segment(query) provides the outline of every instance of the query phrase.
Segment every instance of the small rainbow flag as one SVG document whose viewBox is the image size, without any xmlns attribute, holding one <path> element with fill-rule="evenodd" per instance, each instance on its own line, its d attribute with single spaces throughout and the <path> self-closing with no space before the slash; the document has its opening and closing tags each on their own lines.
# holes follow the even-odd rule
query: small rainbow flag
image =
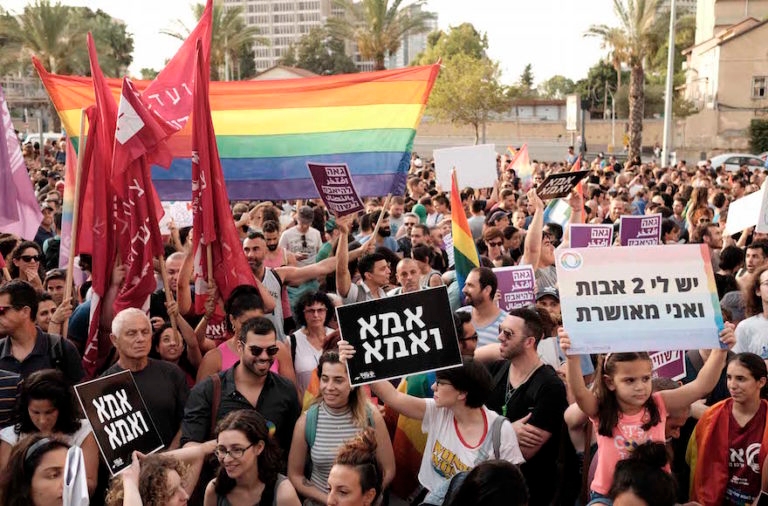
<svg viewBox="0 0 768 506">
<path fill-rule="evenodd" d="M 451 199 L 451 210 L 452 232 L 456 275 L 459 288 L 459 293 L 462 293 L 465 281 L 470 271 L 480 265 L 477 251 L 460 197 L 456 172 L 454 168 L 452 172 Z"/>
<path fill-rule="evenodd" d="M 318 197 L 306 166 L 308 160 L 320 163 L 347 163 L 351 169 L 356 187 L 362 196 L 378 196 L 390 193 L 403 195 L 414 137 L 439 70 L 439 64 L 374 72 L 287 80 L 264 81 L 212 82 L 209 90 L 212 118 L 229 197 L 234 200 L 249 199 L 275 200 Z M 40 76 L 61 118 L 68 137 L 75 141 L 79 133 L 80 110 L 95 103 L 91 78 L 57 75 L 38 68 Z M 191 196 L 191 121 L 168 141 L 174 158 L 169 171 L 154 166 L 152 177 L 161 200 L 189 200 Z M 185 90 L 168 90 L 153 99 L 158 100 L 173 100 Z M 121 80 L 109 78 L 108 83 L 117 101 L 121 92 Z M 142 93 L 150 81 L 134 81 L 136 89 Z"/>
</svg>

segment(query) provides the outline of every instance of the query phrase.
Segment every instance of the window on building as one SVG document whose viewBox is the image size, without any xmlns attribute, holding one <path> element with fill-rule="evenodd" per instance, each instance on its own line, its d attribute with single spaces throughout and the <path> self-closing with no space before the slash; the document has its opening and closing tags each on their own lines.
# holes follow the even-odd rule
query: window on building
<svg viewBox="0 0 768 506">
<path fill-rule="evenodd" d="M 757 99 L 768 98 L 768 76 L 760 76 L 758 77 L 753 77 L 752 82 L 752 98 Z"/>
</svg>

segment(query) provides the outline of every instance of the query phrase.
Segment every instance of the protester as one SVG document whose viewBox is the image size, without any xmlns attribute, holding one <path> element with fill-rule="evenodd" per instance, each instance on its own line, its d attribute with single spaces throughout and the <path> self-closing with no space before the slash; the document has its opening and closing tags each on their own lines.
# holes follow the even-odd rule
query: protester
<svg viewBox="0 0 768 506">
<path fill-rule="evenodd" d="M 494 301 L 497 294 L 498 281 L 494 272 L 486 266 L 473 269 L 466 278 L 463 293 L 467 305 L 459 310 L 471 312 L 473 324 L 478 335 L 477 347 L 498 342 L 499 328 L 507 314 L 504 310 L 500 309 Z"/>
<path fill-rule="evenodd" d="M 367 428 L 341 446 L 336 456 L 334 464 L 329 473 L 328 484 L 329 490 L 327 506 L 371 506 L 377 503 L 383 488 L 383 477 L 377 456 L 377 439 L 372 428 Z"/>
<path fill-rule="evenodd" d="M 11 254 L 11 261 L 8 265 L 9 271 L 12 278 L 28 282 L 38 291 L 43 291 L 42 279 L 44 278 L 44 272 L 42 266 L 43 255 L 41 246 L 34 242 L 30 241 L 22 241 L 14 250 Z"/>
<path fill-rule="evenodd" d="M 307 292 L 298 301 L 294 312 L 300 328 L 288 337 L 290 349 L 299 391 L 302 396 L 318 366 L 322 351 L 329 338 L 336 334 L 336 331 L 328 326 L 334 314 L 334 305 L 324 292 Z"/>
<path fill-rule="evenodd" d="M 165 323 L 153 333 L 149 357 L 162 360 L 177 365 L 185 374 L 187 383 L 190 388 L 194 386 L 198 368 L 202 359 L 199 346 L 194 331 L 183 318 L 178 318 L 177 323 L 183 330 L 175 330 L 169 322 Z"/>
<path fill-rule="evenodd" d="M 746 319 L 740 322 L 736 328 L 736 344 L 734 348 L 734 353 L 747 352 L 756 353 L 764 359 L 768 359 L 768 266 L 761 266 L 755 270 L 745 282 L 744 297 L 746 308 Z"/>
<path fill-rule="evenodd" d="M 69 446 L 65 441 L 54 436 L 45 436 L 41 434 L 35 434 L 24 439 L 16 445 L 10 455 L 7 466 L 0 481 L 0 506 L 48 506 L 61 504 L 65 462 Z"/>
<path fill-rule="evenodd" d="M 677 504 L 676 497 L 676 484 L 674 479 L 664 468 L 667 464 L 665 447 L 659 443 L 647 442 L 639 445 L 629 454 L 628 458 L 617 463 L 609 495 L 615 506 L 673 506 Z"/>
<path fill-rule="evenodd" d="M 518 467 L 509 462 L 501 460 L 490 460 L 480 464 L 467 473 L 461 473 L 453 478 L 452 482 L 461 481 L 453 493 L 449 492 L 444 506 L 480 506 L 491 505 L 526 506 L 530 503 L 526 482 Z M 450 487 L 455 487 L 453 482 Z"/>
</svg>

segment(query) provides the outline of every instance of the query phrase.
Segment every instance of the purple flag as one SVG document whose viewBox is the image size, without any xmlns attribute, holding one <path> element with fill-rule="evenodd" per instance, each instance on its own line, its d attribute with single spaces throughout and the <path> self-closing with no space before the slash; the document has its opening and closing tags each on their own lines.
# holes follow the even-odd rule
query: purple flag
<svg viewBox="0 0 768 506">
<path fill-rule="evenodd" d="M 364 205 L 354 185 L 349 168 L 346 164 L 321 164 L 308 162 L 307 165 L 315 185 L 321 198 L 328 209 L 337 218 L 364 210 Z"/>
<path fill-rule="evenodd" d="M 632 216 L 621 216 L 620 221 L 620 244 L 623 246 L 642 246 L 657 245 L 661 244 L 661 224 L 662 218 L 661 214 L 653 214 L 655 215 Z"/>
<path fill-rule="evenodd" d="M 493 270 L 497 277 L 500 296 L 499 307 L 505 311 L 525 306 L 531 304 L 535 304 L 535 280 L 533 268 L 529 265 L 518 266 L 495 268 Z"/>
<path fill-rule="evenodd" d="M 613 236 L 613 226 L 606 224 L 570 224 L 570 247 L 575 248 L 598 247 L 611 247 Z"/>
<path fill-rule="evenodd" d="M 25 239 L 33 240 L 42 220 L 42 215 L 22 154 L 20 145 L 14 130 L 9 110 L 2 88 L 0 88 L 0 217 L 0 231 L 17 235 Z"/>
<path fill-rule="evenodd" d="M 662 377 L 671 379 L 675 381 L 683 379 L 686 375 L 685 352 L 678 350 L 671 351 L 649 352 L 650 357 L 653 365 L 653 377 Z"/>
</svg>

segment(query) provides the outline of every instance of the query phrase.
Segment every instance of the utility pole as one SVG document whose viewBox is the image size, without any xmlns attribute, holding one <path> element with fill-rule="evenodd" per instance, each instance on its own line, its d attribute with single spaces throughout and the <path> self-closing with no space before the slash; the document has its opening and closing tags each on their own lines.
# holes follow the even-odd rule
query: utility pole
<svg viewBox="0 0 768 506">
<path fill-rule="evenodd" d="M 670 0 L 670 18 L 667 67 L 666 86 L 664 113 L 663 141 L 661 162 L 663 167 L 668 166 L 671 159 L 671 149 L 672 111 L 673 89 L 675 42 L 676 0 Z"/>
</svg>

